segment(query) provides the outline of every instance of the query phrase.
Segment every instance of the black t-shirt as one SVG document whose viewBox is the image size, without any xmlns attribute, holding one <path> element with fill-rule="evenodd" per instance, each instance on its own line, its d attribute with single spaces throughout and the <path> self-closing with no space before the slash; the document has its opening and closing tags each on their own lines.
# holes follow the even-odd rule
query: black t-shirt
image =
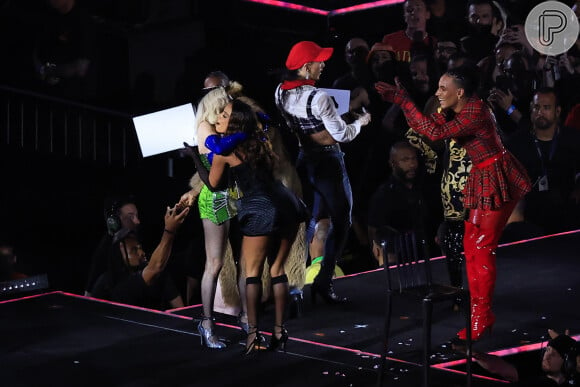
<svg viewBox="0 0 580 387">
<path fill-rule="evenodd" d="M 147 285 L 142 276 L 142 271 L 140 270 L 130 274 L 125 274 L 121 279 L 114 280 L 111 272 L 104 273 L 97 281 L 94 287 L 94 297 L 136 306 L 162 310 L 167 309 L 170 301 L 177 297 L 179 293 L 172 279 L 167 273 L 163 272 L 151 285 Z"/>
<path fill-rule="evenodd" d="M 106 233 L 102 237 L 96 249 L 95 249 L 91 258 L 91 263 L 88 277 L 86 285 L 85 290 L 93 294 L 93 288 L 96 282 L 101 275 L 107 270 L 107 266 L 111 252 L 112 237 Z"/>
<path fill-rule="evenodd" d="M 414 188 L 409 188 L 402 183 L 398 178 L 391 176 L 387 182 L 379 187 L 372 197 L 370 201 L 368 216 L 368 225 L 380 229 L 387 226 L 401 232 L 413 230 L 423 230 L 426 223 L 427 212 L 424 200 L 421 192 L 415 183 Z"/>
<path fill-rule="evenodd" d="M 525 216 L 526 220 L 543 227 L 545 232 L 557 232 L 573 229 L 580 224 L 578 217 L 579 206 L 570 200 L 571 193 L 578 185 L 575 180 L 580 171 L 580 134 L 573 129 L 562 127 L 554 140 L 548 141 L 536 141 L 535 136 L 528 130 L 521 130 L 509 139 L 506 146 L 524 166 L 533 184 L 532 191 L 525 196 L 526 203 Z M 547 175 L 547 190 L 541 189 L 540 180 L 546 171 Z"/>
<path fill-rule="evenodd" d="M 574 129 L 563 127 L 559 129 L 556 140 L 549 141 L 538 141 L 536 146 L 535 136 L 528 130 L 520 130 L 517 134 L 510 138 L 506 145 L 513 154 L 525 167 L 533 184 L 543 175 L 544 167 L 547 171 L 550 190 L 558 190 L 563 195 L 569 194 L 574 189 L 576 176 L 580 171 L 580 133 Z M 533 191 L 538 191 L 538 184 L 533 186 Z M 538 153 L 538 146 L 542 155 L 541 159 Z M 556 141 L 556 145 L 552 143 Z"/>
</svg>

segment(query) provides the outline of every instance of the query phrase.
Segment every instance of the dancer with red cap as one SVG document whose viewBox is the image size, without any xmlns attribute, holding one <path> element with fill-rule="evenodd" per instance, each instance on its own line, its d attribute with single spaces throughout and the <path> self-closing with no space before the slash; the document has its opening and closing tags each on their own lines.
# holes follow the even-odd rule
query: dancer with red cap
<svg viewBox="0 0 580 387">
<path fill-rule="evenodd" d="M 297 137 L 300 147 L 296 167 L 301 179 L 304 193 L 304 200 L 313 214 L 307 234 L 307 242 L 311 243 L 314 226 L 319 219 L 330 217 L 331 227 L 326 239 L 321 269 L 311 287 L 312 301 L 318 295 L 328 303 L 340 303 L 347 300 L 335 294 L 332 278 L 337 260 L 342 254 L 351 224 L 352 192 L 339 143 L 352 141 L 359 133 L 362 127 L 370 123 L 370 114 L 364 113 L 356 116 L 354 122 L 347 124 L 338 113 L 334 101 L 325 91 L 318 89 L 315 85 L 320 78 L 326 62 L 333 54 L 333 48 L 321 47 L 312 41 L 301 41 L 292 46 L 286 61 L 287 74 L 275 92 L 275 103 L 290 128 Z"/>
</svg>

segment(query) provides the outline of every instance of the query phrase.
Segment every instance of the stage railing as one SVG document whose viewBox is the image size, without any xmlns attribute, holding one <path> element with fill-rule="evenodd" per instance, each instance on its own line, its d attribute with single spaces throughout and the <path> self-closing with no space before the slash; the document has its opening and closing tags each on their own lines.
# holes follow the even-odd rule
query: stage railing
<svg viewBox="0 0 580 387">
<path fill-rule="evenodd" d="M 141 155 L 130 115 L 28 91 L 0 85 L 0 144 L 21 148 L 22 150 L 73 158 L 104 166 L 125 166 L 132 161 L 140 159 Z"/>
</svg>

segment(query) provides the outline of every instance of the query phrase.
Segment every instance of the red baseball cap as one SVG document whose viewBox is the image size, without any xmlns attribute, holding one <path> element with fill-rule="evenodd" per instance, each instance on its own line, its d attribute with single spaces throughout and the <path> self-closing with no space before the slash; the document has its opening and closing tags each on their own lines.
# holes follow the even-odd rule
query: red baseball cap
<svg viewBox="0 0 580 387">
<path fill-rule="evenodd" d="M 331 47 L 324 48 L 311 41 L 302 41 L 295 44 L 291 49 L 286 62 L 286 67 L 290 70 L 295 70 L 310 62 L 324 62 L 330 58 L 334 49 Z"/>
</svg>

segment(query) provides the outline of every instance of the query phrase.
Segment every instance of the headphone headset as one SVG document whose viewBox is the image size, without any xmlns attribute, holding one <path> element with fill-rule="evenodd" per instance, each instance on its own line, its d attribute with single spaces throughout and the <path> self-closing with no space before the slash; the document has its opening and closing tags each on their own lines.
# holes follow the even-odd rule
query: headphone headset
<svg viewBox="0 0 580 387">
<path fill-rule="evenodd" d="M 570 385 L 576 385 L 577 363 L 576 357 L 580 354 L 578 351 L 577 344 L 575 344 L 562 356 L 563 360 L 561 371 Z M 540 351 L 541 355 L 541 358 L 543 358 L 545 352 L 549 341 L 546 341 L 542 346 Z"/>
<path fill-rule="evenodd" d="M 121 220 L 118 213 L 120 208 L 118 201 L 114 201 L 111 205 L 105 212 L 105 219 L 107 231 L 110 236 L 112 236 L 121 229 Z"/>
<path fill-rule="evenodd" d="M 564 354 L 563 359 L 562 371 L 567 381 L 574 380 L 577 372 L 577 360 L 576 360 L 578 353 L 577 348 L 577 344 L 575 344 Z"/>
<path fill-rule="evenodd" d="M 120 209 L 126 204 L 135 202 L 132 196 L 127 197 L 119 198 L 112 200 L 110 206 L 106 207 L 105 212 L 105 221 L 108 235 L 113 236 L 122 228 L 122 224 L 121 219 L 119 215 Z"/>
</svg>

